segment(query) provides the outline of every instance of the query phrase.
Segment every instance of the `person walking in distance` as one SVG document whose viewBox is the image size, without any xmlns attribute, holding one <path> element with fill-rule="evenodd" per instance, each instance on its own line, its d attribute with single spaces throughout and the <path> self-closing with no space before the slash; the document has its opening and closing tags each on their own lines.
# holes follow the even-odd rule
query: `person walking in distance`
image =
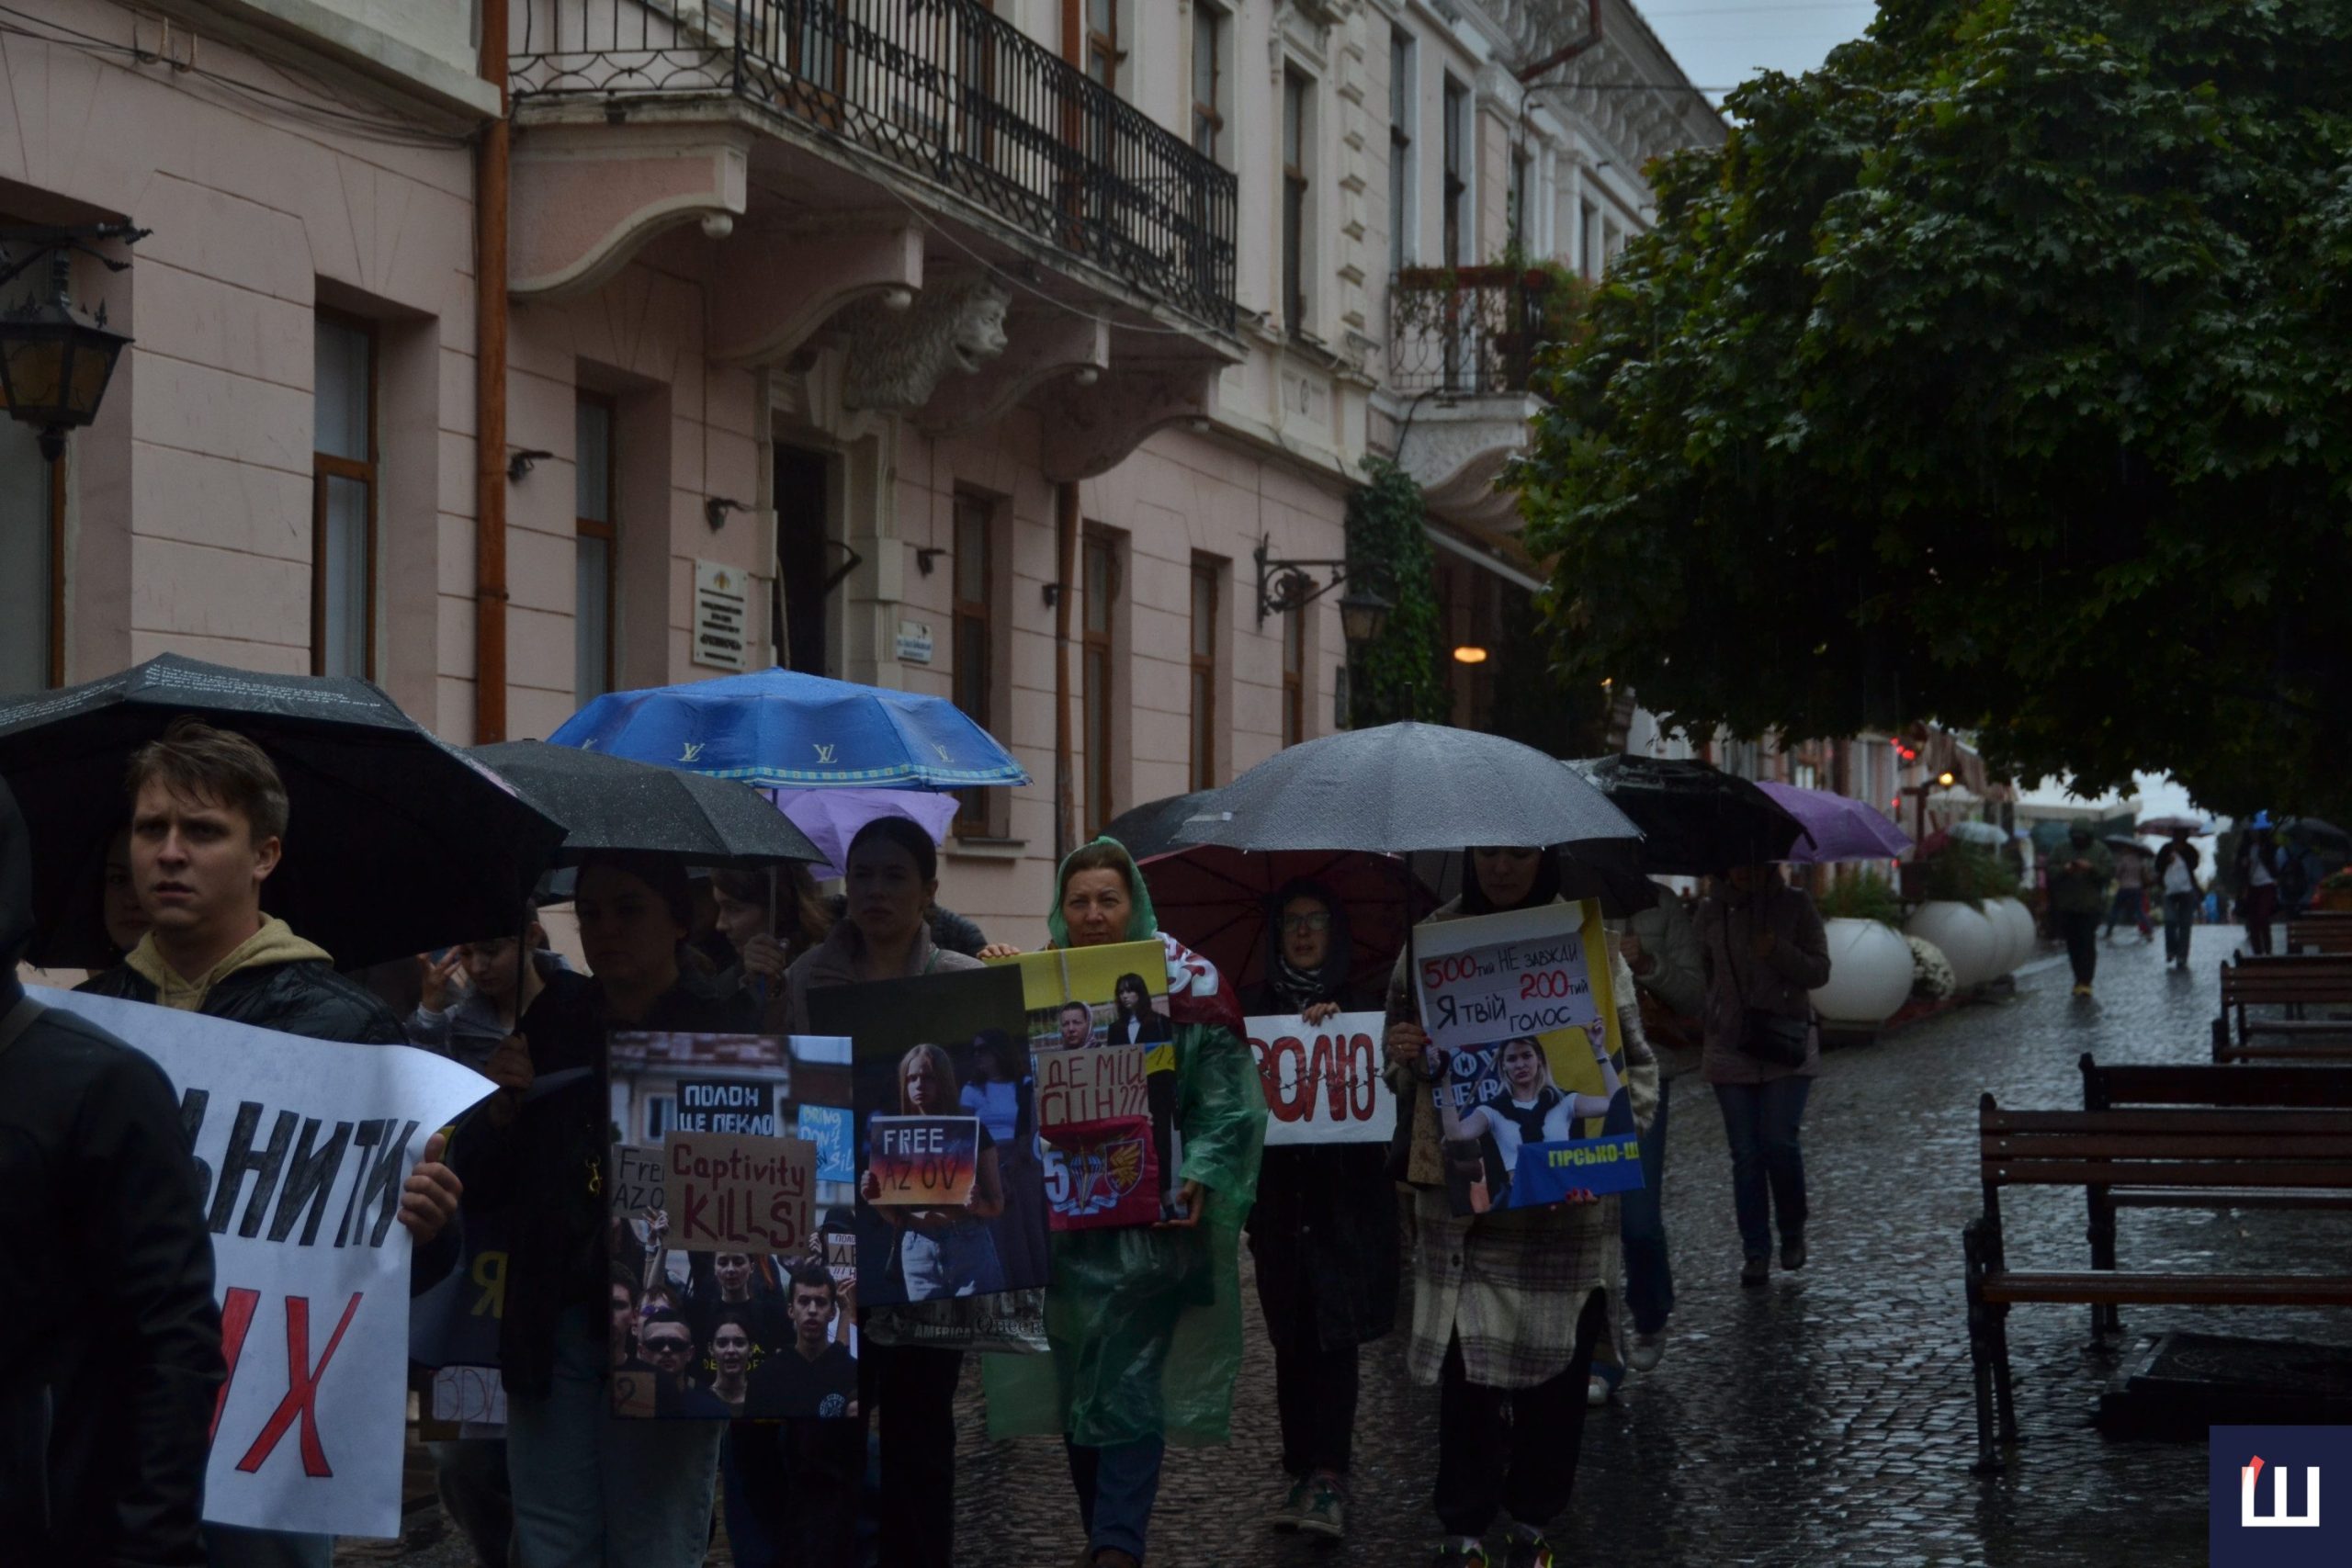
<svg viewBox="0 0 2352 1568">
<path fill-rule="evenodd" d="M 2202 859 L 2185 828 L 2177 828 L 2156 855 L 2153 874 L 2164 901 L 2165 956 L 2167 964 L 2186 970 L 2201 895 L 2197 876 Z"/>
<path fill-rule="evenodd" d="M 2147 857 L 2137 850 L 2124 850 L 2114 854 L 2114 892 L 2103 937 L 2110 941 L 2119 923 L 2135 924 L 2143 942 L 2154 935 L 2146 902 Z"/>
<path fill-rule="evenodd" d="M 2095 839 L 2087 824 L 2072 824 L 2067 846 L 2056 852 L 2049 874 L 2049 904 L 2065 942 L 2074 977 L 2074 996 L 2090 997 L 2097 966 L 2100 917 L 2109 908 L 2107 889 L 2113 867 L 2111 852 Z"/>
<path fill-rule="evenodd" d="M 2267 811 L 2257 812 L 2242 837 L 2237 849 L 2236 864 L 2241 919 L 2246 933 L 2248 953 L 2268 956 L 2273 951 L 2271 929 L 2279 905 L 2280 852 L 2272 836 L 2272 821 Z"/>
<path fill-rule="evenodd" d="M 1813 1078 L 1819 1073 L 1819 1032 L 1813 1021 L 1808 991 L 1827 982 L 1830 968 L 1824 926 L 1809 895 L 1786 884 L 1774 864 L 1734 866 L 1703 907 L 1696 926 L 1710 970 L 1702 1071 L 1718 1099 L 1730 1148 L 1736 1216 L 1743 1251 L 1742 1286 L 1761 1287 L 1769 1282 L 1773 1222 L 1778 1219 L 1782 1269 L 1795 1271 L 1806 1264 L 1810 1211 L 1800 1137 L 1802 1118 Z"/>
</svg>

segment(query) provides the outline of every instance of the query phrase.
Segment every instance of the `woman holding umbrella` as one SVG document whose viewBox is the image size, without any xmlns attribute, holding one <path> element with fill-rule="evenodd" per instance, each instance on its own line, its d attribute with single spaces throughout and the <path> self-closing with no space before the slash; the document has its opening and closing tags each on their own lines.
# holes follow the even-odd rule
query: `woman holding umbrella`
<svg viewBox="0 0 2352 1568">
<path fill-rule="evenodd" d="M 868 1308 L 860 1349 L 866 1405 L 879 1405 L 881 1559 L 909 1568 L 945 1568 L 953 1562 L 955 1432 L 953 1403 L 964 1353 L 927 1334 L 921 1344 L 897 1344 L 892 1320 L 916 1321 L 936 1304 Z M 787 971 L 788 1009 L 793 1032 L 809 1033 L 808 995 L 831 986 L 977 969 L 979 961 L 935 946 L 928 919 L 937 893 L 937 850 L 925 829 L 905 818 L 882 816 L 857 830 L 844 856 L 845 918 Z M 772 1427 L 761 1468 L 775 1472 L 774 1484 L 743 1499 L 755 1509 L 778 1516 L 765 1524 L 781 1540 L 788 1520 L 809 1554 L 784 1553 L 775 1562 L 832 1568 L 848 1562 L 854 1545 L 851 1529 L 865 1451 L 860 1424 L 809 1420 L 784 1423 L 780 1446 Z M 952 1113 L 959 1098 L 952 1081 L 925 1086 L 921 1096 L 902 1078 L 902 1094 L 935 1113 Z M 1002 1273 L 983 1224 L 978 1236 L 999 1280 Z M 918 1243 L 926 1268 L 933 1248 Z M 739 1452 L 748 1454 L 748 1439 L 738 1437 Z"/>
<path fill-rule="evenodd" d="M 1410 976 L 1400 960 L 1390 985 L 1385 1047 L 1401 1107 L 1408 1107 L 1407 1245 L 1415 1291 L 1408 1366 L 1418 1380 L 1440 1385 L 1440 1445 L 1435 1504 L 1445 1539 L 1436 1558 L 1439 1568 L 1475 1568 L 1488 1562 L 1481 1540 L 1499 1511 L 1509 1511 L 1508 1568 L 1549 1568 L 1554 1557 L 1544 1530 L 1568 1502 L 1581 1437 L 1593 1349 L 1607 1323 L 1606 1293 L 1617 1273 L 1618 1201 L 1591 1199 L 1457 1218 L 1446 1192 L 1442 1129 L 1425 1074 L 1431 1044 L 1415 1012 Z M 1433 920 L 1536 907 L 1561 899 L 1558 859 L 1536 847 L 1487 847 L 1469 851 L 1464 893 L 1430 917 Z M 1631 1104 L 1637 1124 L 1646 1125 L 1657 1103 L 1658 1072 L 1642 1030 L 1633 978 L 1612 946 L 1609 989 L 1624 1050 Z"/>
<path fill-rule="evenodd" d="M 1272 1345 L 1287 1496 L 1266 1518 L 1270 1528 L 1338 1539 L 1344 1533 L 1344 1506 L 1359 1388 L 1359 1347 L 1385 1337 L 1394 1327 L 1398 1269 L 1396 1203 L 1382 1145 L 1360 1143 L 1291 1145 L 1266 1150 L 1248 1229 L 1260 1302 Z M 1366 1003 L 1350 986 L 1351 942 L 1347 911 L 1322 884 L 1299 879 L 1279 888 L 1270 900 L 1264 979 L 1247 998 L 1250 1014 L 1295 1016 L 1314 1026 Z"/>
<path fill-rule="evenodd" d="M 720 1429 L 710 1424 L 616 1418 L 609 1409 L 604 1313 L 609 1287 L 602 1175 L 609 1133 L 609 1095 L 602 1078 L 608 1031 L 748 1032 L 758 1025 L 747 993 L 724 993 L 680 964 L 680 951 L 693 927 L 692 897 L 683 865 L 665 855 L 620 852 L 593 854 L 582 862 L 574 907 L 593 983 L 548 983 L 483 1069 L 502 1089 L 460 1130 L 457 1156 L 471 1203 L 528 1217 L 513 1227 L 501 1331 L 502 1370 L 509 1402 L 508 1450 L 516 1561 L 530 1563 L 628 1562 L 635 1568 L 693 1568 L 704 1554 Z M 560 1084 L 525 1102 L 524 1091 L 560 1075 Z"/>
<path fill-rule="evenodd" d="M 1101 838 L 1064 860 L 1047 923 L 1056 947 L 1082 948 L 1159 938 L 1166 953 L 1182 1164 L 1174 1216 L 1154 1226 L 1058 1232 L 1053 1235 L 1054 1275 L 1046 1307 L 1051 1358 L 990 1357 L 988 1367 L 992 1436 L 1061 1434 L 1089 1541 L 1085 1562 L 1100 1568 L 1135 1568 L 1140 1563 L 1167 1441 L 1199 1445 L 1227 1440 L 1233 1383 L 1241 1359 L 1237 1235 L 1255 1193 L 1265 1119 L 1263 1096 L 1234 995 L 1213 966 L 1159 931 L 1147 888 L 1125 848 Z M 1188 1353 L 1170 1357 L 1181 1336 Z"/>
</svg>

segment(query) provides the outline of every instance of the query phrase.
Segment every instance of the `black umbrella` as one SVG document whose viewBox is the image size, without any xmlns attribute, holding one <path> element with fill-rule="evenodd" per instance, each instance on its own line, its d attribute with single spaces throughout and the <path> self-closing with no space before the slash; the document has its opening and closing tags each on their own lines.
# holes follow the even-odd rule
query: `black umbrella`
<svg viewBox="0 0 2352 1568">
<path fill-rule="evenodd" d="M 285 856 L 265 886 L 263 905 L 350 969 L 448 943 L 511 933 L 563 830 L 492 774 L 416 724 L 379 688 L 363 680 L 264 674 L 164 655 L 124 672 L 80 686 L 0 702 L 0 766 L 31 826 L 37 932 L 28 957 L 41 966 L 94 967 L 113 959 L 99 917 L 106 849 L 130 816 L 122 784 L 129 755 L 184 713 L 252 738 L 274 759 L 290 799 Z"/>
<path fill-rule="evenodd" d="M 1636 857 L 1642 870 L 1652 874 L 1717 874 L 1730 867 L 1784 860 L 1798 839 L 1811 837 L 1794 816 L 1754 784 L 1697 761 L 1652 759 L 1628 753 L 1571 762 L 1635 823 L 1643 836 Z"/>
<path fill-rule="evenodd" d="M 1217 792 L 1198 791 L 1147 802 L 1119 815 L 1102 829 L 1103 835 L 1118 840 L 1137 863 L 1186 847 L 1175 835 L 1184 822 L 1207 809 L 1204 805 Z"/>
<path fill-rule="evenodd" d="M 2330 849 L 2340 852 L 2352 851 L 2352 835 L 2324 820 L 2309 817 L 2288 818 L 2278 830 L 2282 836 L 2297 839 L 2315 848 Z"/>
<path fill-rule="evenodd" d="M 1371 850 L 1398 852 L 1487 845 L 1543 845 L 1639 837 L 1639 829 L 1585 778 L 1539 750 L 1502 738 L 1441 726 L 1408 722 L 1328 736 L 1283 750 L 1234 780 L 1178 829 L 1179 840 L 1249 850 Z"/>
<path fill-rule="evenodd" d="M 523 740 L 475 747 L 469 753 L 567 829 L 558 858 L 570 865 L 596 852 L 633 852 L 673 855 L 691 864 L 727 868 L 754 867 L 789 861 L 821 863 L 825 856 L 777 807 L 747 784 L 566 746 Z"/>
</svg>

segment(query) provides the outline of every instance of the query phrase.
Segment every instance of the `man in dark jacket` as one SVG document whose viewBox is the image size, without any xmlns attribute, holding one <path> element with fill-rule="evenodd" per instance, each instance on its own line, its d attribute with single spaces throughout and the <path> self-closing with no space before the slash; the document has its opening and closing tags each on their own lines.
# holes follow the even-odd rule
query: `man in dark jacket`
<svg viewBox="0 0 2352 1568">
<path fill-rule="evenodd" d="M 84 989 L 327 1042 L 401 1044 L 406 1038 L 400 1021 L 376 996 L 336 973 L 330 955 L 260 909 L 260 890 L 281 859 L 289 806 L 281 778 L 265 752 L 248 738 L 184 716 L 132 756 L 126 780 L 131 812 L 130 860 L 133 886 L 152 927 L 122 964 L 93 978 Z M 401 1219 L 416 1243 L 411 1287 L 420 1292 L 447 1273 L 458 1254 L 458 1232 L 447 1226 L 457 1212 L 460 1185 L 441 1157 L 443 1138 L 435 1134 L 405 1184 Z M 334 1538 L 215 1527 L 206 1529 L 212 1568 L 329 1568 Z"/>
<path fill-rule="evenodd" d="M 0 1292 L 17 1315 L 0 1359 L 0 1557 L 35 1568 L 91 1564 L 178 1568 L 205 1562 L 198 1529 L 209 1419 L 224 1371 L 201 1187 L 169 1082 L 152 1062 L 95 1026 L 30 1002 L 14 976 L 19 952 L 32 928 L 26 827 L 6 785 L 0 784 Z"/>
</svg>

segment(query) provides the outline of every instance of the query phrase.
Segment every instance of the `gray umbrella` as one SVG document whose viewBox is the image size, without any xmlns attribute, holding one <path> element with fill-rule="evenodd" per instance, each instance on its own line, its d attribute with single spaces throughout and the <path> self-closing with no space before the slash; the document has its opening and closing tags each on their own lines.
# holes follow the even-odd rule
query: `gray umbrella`
<svg viewBox="0 0 2352 1568">
<path fill-rule="evenodd" d="M 1408 722 L 1332 735 L 1286 749 L 1238 777 L 1176 832 L 1178 840 L 1250 850 L 1359 850 L 1397 852 L 1495 845 L 1543 846 L 1596 840 L 1637 840 L 1636 826 L 1583 776 L 1538 750 L 1503 738 L 1442 726 Z"/>
<path fill-rule="evenodd" d="M 558 858 L 570 865 L 598 851 L 664 853 L 692 864 L 719 867 L 756 867 L 787 861 L 820 862 L 825 857 L 776 807 L 749 785 L 565 746 L 526 740 L 473 747 L 469 754 L 568 830 Z"/>
</svg>

